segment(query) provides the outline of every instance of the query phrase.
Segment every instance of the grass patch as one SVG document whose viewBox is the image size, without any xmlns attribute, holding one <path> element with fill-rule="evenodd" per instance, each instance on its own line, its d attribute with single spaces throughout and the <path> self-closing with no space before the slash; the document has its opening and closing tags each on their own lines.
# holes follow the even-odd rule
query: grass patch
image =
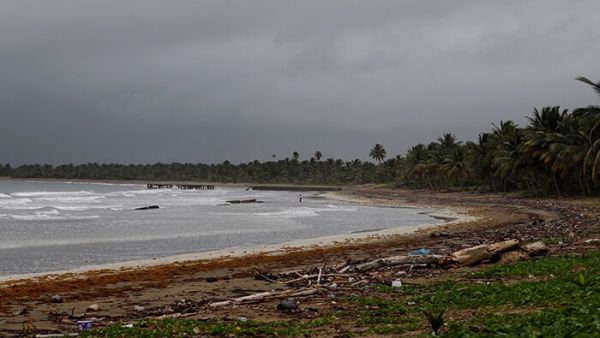
<svg viewBox="0 0 600 338">
<path fill-rule="evenodd" d="M 512 264 L 504 265 L 497 265 L 471 275 L 474 278 L 499 277 L 513 277 L 518 276 L 522 277 L 531 275 L 538 276 L 555 276 L 561 278 L 570 276 L 573 272 L 582 271 L 587 271 L 590 273 L 600 274 L 600 252 L 593 252 L 584 256 L 571 256 L 543 257 L 534 261 L 517 262 Z"/>
<path fill-rule="evenodd" d="M 287 322 L 281 321 L 268 322 L 246 321 L 236 321 L 228 322 L 220 320 L 181 320 L 171 319 L 144 321 L 136 322 L 132 328 L 123 327 L 119 324 L 107 328 L 90 331 L 82 334 L 81 337 L 139 337 L 143 338 L 164 337 L 185 337 L 202 335 L 223 336 L 290 336 L 294 337 L 316 334 L 313 329 L 328 325 L 334 322 L 334 318 L 330 316 L 308 321 L 291 321 Z"/>
</svg>

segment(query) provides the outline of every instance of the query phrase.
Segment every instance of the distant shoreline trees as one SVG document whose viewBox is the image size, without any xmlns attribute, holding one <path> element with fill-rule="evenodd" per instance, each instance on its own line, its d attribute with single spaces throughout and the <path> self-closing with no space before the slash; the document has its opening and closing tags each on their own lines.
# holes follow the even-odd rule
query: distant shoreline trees
<svg viewBox="0 0 600 338">
<path fill-rule="evenodd" d="M 368 153 L 378 164 L 357 159 L 350 161 L 331 158 L 321 161 L 322 154 L 318 149 L 310 160 L 300 160 L 299 152 L 293 151 L 291 159 L 278 160 L 274 153 L 271 161 L 265 162 L 256 161 L 235 165 L 227 161 L 220 164 L 198 164 L 182 163 L 134 165 L 88 163 L 80 165 L 25 165 L 13 168 L 8 164 L 0 166 L 0 175 L 16 178 L 42 178 L 155 181 L 160 180 L 255 183 L 336 184 L 392 183 L 401 187 L 417 189 L 490 191 L 494 192 L 523 191 L 536 195 L 549 194 L 567 194 L 592 195 L 600 193 L 600 105 L 590 105 L 570 111 L 556 106 L 552 107 L 534 108 L 528 119 L 528 125 L 522 128 L 512 121 L 502 121 L 492 125 L 491 131 L 481 133 L 477 141 L 461 142 L 451 133 L 446 133 L 428 144 L 418 144 L 411 147 L 404 156 L 399 155 L 386 160 L 387 152 L 381 144 L 375 144 Z M 579 76 L 577 80 L 589 85 L 600 96 L 600 84 Z"/>
</svg>

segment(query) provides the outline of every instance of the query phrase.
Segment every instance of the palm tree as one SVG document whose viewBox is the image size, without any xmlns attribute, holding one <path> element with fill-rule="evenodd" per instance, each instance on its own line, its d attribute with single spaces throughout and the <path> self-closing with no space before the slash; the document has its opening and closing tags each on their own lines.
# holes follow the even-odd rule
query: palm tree
<svg viewBox="0 0 600 338">
<path fill-rule="evenodd" d="M 443 164 L 441 168 L 446 175 L 450 179 L 457 179 L 462 190 L 464 186 L 464 180 L 468 177 L 469 173 L 467 169 L 467 162 L 465 156 L 465 147 L 456 147 L 451 153 L 451 154 L 444 159 Z"/>
<path fill-rule="evenodd" d="M 600 138 L 599 134 L 600 124 L 600 105 L 591 105 L 583 108 L 579 108 L 574 111 L 574 115 L 590 118 L 585 120 L 590 128 L 588 134 L 588 141 L 590 145 L 584 160 L 584 171 L 589 167 L 591 167 L 592 173 L 592 179 L 595 183 L 600 173 Z M 575 79 L 589 85 L 590 85 L 595 92 L 600 96 L 600 82 L 595 83 L 587 78 L 579 76 Z"/>
<path fill-rule="evenodd" d="M 496 174 L 500 177 L 504 191 L 506 191 L 509 181 L 513 181 L 519 171 L 523 166 L 523 158 L 519 149 L 522 142 L 523 136 L 521 131 L 514 122 L 510 121 L 500 121 L 500 125 L 494 127 L 491 137 L 496 146 L 493 152 L 493 157 L 492 164 Z"/>
<path fill-rule="evenodd" d="M 321 151 L 317 150 L 314 155 L 314 158 L 318 161 L 322 158 L 322 154 Z"/>
<path fill-rule="evenodd" d="M 541 111 L 535 108 L 531 117 L 527 117 L 531 124 L 524 130 L 526 139 L 521 147 L 524 156 L 529 158 L 532 162 L 530 166 L 539 168 L 541 172 L 547 172 L 552 178 L 557 194 L 561 195 L 561 176 L 562 172 L 559 171 L 557 166 L 553 166 L 547 158 L 542 159 L 543 154 L 547 153 L 556 134 L 559 134 L 563 125 L 569 114 L 567 109 L 561 111 L 558 105 L 553 107 L 543 107 Z"/>
<path fill-rule="evenodd" d="M 381 144 L 375 144 L 371 150 L 369 154 L 370 157 L 376 160 L 380 163 L 384 160 L 387 154 L 385 149 L 384 148 Z"/>
<path fill-rule="evenodd" d="M 552 171 L 556 173 L 561 177 L 575 176 L 579 183 L 582 194 L 591 195 L 591 190 L 588 183 L 588 179 L 585 175 L 585 168 L 584 161 L 588 152 L 591 148 L 589 133 L 594 131 L 589 130 L 590 124 L 585 122 L 585 118 L 579 118 L 571 115 L 562 122 L 561 131 L 547 135 L 547 139 L 550 144 L 548 148 L 541 154 L 540 159 L 546 164 L 551 166 Z"/>
<path fill-rule="evenodd" d="M 299 153 L 296 151 L 294 151 L 292 155 L 292 157 L 294 161 L 298 161 L 299 159 Z"/>
<path fill-rule="evenodd" d="M 491 134 L 487 133 L 483 133 L 479 135 L 477 143 L 473 142 L 467 142 L 466 146 L 467 150 L 467 162 L 470 172 L 476 176 L 476 177 L 485 181 L 489 180 L 492 191 L 496 192 L 495 176 L 494 176 L 492 164 L 493 150 L 495 145 L 491 141 Z"/>
<path fill-rule="evenodd" d="M 566 118 L 568 115 L 568 109 L 560 110 L 560 106 L 556 106 L 552 107 L 543 107 L 541 111 L 534 107 L 533 116 L 527 118 L 530 122 L 529 130 L 548 132 L 556 132 L 560 128 L 561 124 Z"/>
<path fill-rule="evenodd" d="M 428 157 L 428 153 L 424 144 L 418 144 L 409 149 L 404 160 L 404 165 L 397 173 L 400 179 L 409 182 L 414 182 L 419 187 L 426 185 L 431 185 L 431 181 L 426 178 L 425 162 Z"/>
<path fill-rule="evenodd" d="M 463 142 L 456 142 L 456 136 L 451 133 L 444 133 L 442 136 L 437 138 L 438 143 L 444 148 L 448 149 L 453 148 L 457 145 L 461 144 Z"/>
<path fill-rule="evenodd" d="M 600 105 L 589 105 L 588 107 L 579 108 L 574 110 L 574 114 L 578 116 L 582 115 L 585 116 L 589 116 L 600 117 Z M 594 91 L 600 96 L 600 82 L 595 83 L 587 78 L 581 76 L 576 78 L 576 80 L 580 81 L 587 84 L 591 86 Z"/>
</svg>

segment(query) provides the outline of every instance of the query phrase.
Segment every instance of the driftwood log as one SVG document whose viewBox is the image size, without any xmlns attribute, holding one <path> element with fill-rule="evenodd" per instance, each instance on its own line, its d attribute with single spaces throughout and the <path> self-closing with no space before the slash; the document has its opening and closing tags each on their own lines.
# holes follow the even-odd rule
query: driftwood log
<svg viewBox="0 0 600 338">
<path fill-rule="evenodd" d="M 425 265 L 434 264 L 438 264 L 443 257 L 438 255 L 422 255 L 408 256 L 402 255 L 400 256 L 393 256 L 379 259 L 356 265 L 353 269 L 359 272 L 363 272 L 387 266 L 410 265 L 427 264 Z"/>
<path fill-rule="evenodd" d="M 452 253 L 451 260 L 455 263 L 461 266 L 465 266 L 474 265 L 482 261 L 489 259 L 506 251 L 509 251 L 518 248 L 519 244 L 519 240 L 513 239 L 505 241 L 491 244 L 485 244 L 460 250 Z"/>
</svg>

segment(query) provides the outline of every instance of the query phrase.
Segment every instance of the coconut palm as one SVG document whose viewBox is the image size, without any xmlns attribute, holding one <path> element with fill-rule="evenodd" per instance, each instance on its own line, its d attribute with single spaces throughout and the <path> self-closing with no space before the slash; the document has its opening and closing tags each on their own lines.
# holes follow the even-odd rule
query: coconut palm
<svg viewBox="0 0 600 338">
<path fill-rule="evenodd" d="M 318 161 L 322 158 L 322 154 L 321 151 L 317 150 L 314 155 L 314 158 Z"/>
<path fill-rule="evenodd" d="M 445 174 L 449 179 L 457 179 L 462 190 L 464 186 L 464 180 L 468 177 L 469 173 L 467 166 L 467 162 L 465 156 L 465 147 L 455 147 L 448 156 L 446 156 L 443 162 L 442 169 Z"/>
<path fill-rule="evenodd" d="M 491 141 L 491 134 L 487 133 L 481 133 L 478 137 L 478 142 L 467 142 L 466 146 L 467 150 L 467 154 L 466 157 L 469 170 L 475 177 L 485 181 L 489 181 L 492 191 L 496 192 L 496 184 L 492 165 L 492 161 L 494 145 Z"/>
<path fill-rule="evenodd" d="M 491 138 L 496 145 L 493 154 L 492 164 L 496 175 L 500 177 L 504 191 L 506 191 L 509 182 L 513 181 L 514 176 L 517 176 L 518 171 L 522 168 L 523 162 L 519 147 L 522 142 L 523 138 L 522 132 L 518 129 L 516 124 L 512 121 L 501 121 L 499 126 L 494 126 Z"/>
<path fill-rule="evenodd" d="M 444 133 L 442 136 L 437 138 L 438 143 L 444 148 L 446 149 L 450 149 L 455 147 L 456 146 L 461 144 L 463 142 L 457 142 L 456 140 L 456 136 L 451 133 Z"/>
<path fill-rule="evenodd" d="M 600 117 L 600 105 L 590 105 L 586 107 L 580 108 L 574 110 L 574 114 L 577 116 L 587 116 Z M 587 78 L 582 76 L 576 78 L 576 80 L 580 81 L 587 84 L 591 86 L 594 91 L 600 96 L 600 82 L 595 83 Z"/>
<path fill-rule="evenodd" d="M 292 157 L 294 161 L 298 161 L 299 160 L 299 156 L 300 156 L 298 152 L 296 151 L 294 151 L 292 155 Z"/>
<path fill-rule="evenodd" d="M 546 140 L 549 144 L 546 150 L 541 154 L 540 159 L 546 164 L 551 166 L 552 171 L 562 177 L 575 176 L 579 184 L 582 194 L 591 194 L 591 190 L 585 172 L 584 160 L 591 146 L 589 135 L 591 131 L 586 129 L 589 124 L 585 122 L 585 118 L 578 118 L 571 115 L 563 121 L 560 132 L 552 133 L 548 135 Z"/>
<path fill-rule="evenodd" d="M 539 167 L 539 172 L 546 172 L 552 179 L 557 194 L 561 195 L 561 180 L 563 173 L 559 166 L 552 165 L 548 157 L 542 159 L 543 154 L 549 155 L 548 151 L 556 136 L 560 134 L 564 122 L 569 115 L 568 110 L 561 110 L 558 105 L 553 107 L 543 107 L 540 111 L 535 107 L 531 117 L 527 117 L 531 124 L 525 130 L 525 140 L 521 147 L 522 152 L 526 159 L 531 160 L 530 167 Z"/>
<path fill-rule="evenodd" d="M 530 121 L 530 125 L 528 129 L 533 130 L 547 132 L 557 132 L 561 125 L 568 115 L 568 108 L 561 111 L 560 106 L 555 106 L 553 107 L 543 107 L 541 111 L 536 108 L 535 107 L 531 117 L 526 117 Z"/>
<path fill-rule="evenodd" d="M 384 160 L 387 154 L 385 149 L 384 148 L 381 144 L 375 144 L 372 148 L 369 154 L 370 157 L 376 160 L 380 163 Z"/>
</svg>

